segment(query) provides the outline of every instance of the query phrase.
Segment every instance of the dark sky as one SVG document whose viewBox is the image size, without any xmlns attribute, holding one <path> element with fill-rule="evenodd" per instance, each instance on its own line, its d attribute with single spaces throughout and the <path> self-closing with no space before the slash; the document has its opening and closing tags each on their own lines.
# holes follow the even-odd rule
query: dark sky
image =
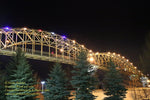
<svg viewBox="0 0 150 100">
<path fill-rule="evenodd" d="M 119 53 L 124 56 L 137 65 L 139 61 L 139 53 L 141 53 L 141 48 L 144 43 L 145 34 L 149 32 L 150 27 L 150 23 L 149 8 L 148 2 L 143 1 L 125 0 L 96 0 L 100 2 L 97 2 L 92 0 L 88 1 L 81 1 L 72 0 L 68 1 L 58 0 L 53 0 L 53 2 L 49 1 L 39 0 L 33 1 L 35 0 L 22 0 L 18 1 L 12 0 L 3 0 L 0 4 L 0 27 L 6 26 L 17 27 L 23 27 L 25 26 L 30 28 L 41 29 L 49 31 L 53 31 L 57 33 L 62 35 L 66 35 L 68 38 L 73 39 L 80 43 L 80 44 L 84 44 L 87 48 L 91 49 L 96 52 L 98 51 L 101 52 L 107 51 Z"/>
</svg>

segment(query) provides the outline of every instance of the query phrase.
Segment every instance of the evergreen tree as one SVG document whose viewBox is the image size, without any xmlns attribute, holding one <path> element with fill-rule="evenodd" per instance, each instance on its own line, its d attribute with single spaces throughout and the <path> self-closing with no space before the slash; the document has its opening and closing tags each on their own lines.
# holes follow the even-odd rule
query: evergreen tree
<svg viewBox="0 0 150 100">
<path fill-rule="evenodd" d="M 7 67 L 7 74 L 10 75 L 7 80 L 8 82 L 7 86 L 10 86 L 6 89 L 12 90 L 7 92 L 7 100 L 34 100 L 35 95 L 36 91 L 34 88 L 35 81 L 32 75 L 32 70 L 30 69 L 30 65 L 28 63 L 28 61 L 27 61 L 25 56 L 21 49 L 19 48 L 16 52 L 16 56 L 15 54 L 12 60 Z"/>
<path fill-rule="evenodd" d="M 106 92 L 104 93 L 109 97 L 105 97 L 104 100 L 123 100 L 124 97 L 125 99 L 126 90 L 127 90 L 123 84 L 123 80 L 120 74 L 119 70 L 116 69 L 116 67 L 112 61 L 110 59 L 110 62 L 108 64 L 108 71 L 105 76 L 104 81 L 104 89 L 102 89 Z"/>
<path fill-rule="evenodd" d="M 44 96 L 45 100 L 68 100 L 69 96 L 70 98 L 70 93 L 67 89 L 68 84 L 68 80 L 66 79 L 66 75 L 64 71 L 61 69 L 61 65 L 58 63 L 56 63 L 53 68 L 49 75 L 49 77 L 46 82 L 46 89 L 50 90 L 46 92 L 45 91 Z"/>
<path fill-rule="evenodd" d="M 6 97 L 5 92 L 6 94 L 5 89 L 5 75 L 4 70 L 3 72 L 0 68 L 0 100 L 6 100 Z"/>
<path fill-rule="evenodd" d="M 83 51 L 82 51 L 77 58 L 78 59 L 75 66 L 74 65 L 74 70 L 71 72 L 75 75 L 72 78 L 72 82 L 71 80 L 72 85 L 75 89 L 75 100 L 94 100 L 96 98 L 92 93 L 92 92 L 95 88 L 95 85 L 97 82 L 95 78 L 95 77 L 92 76 L 92 72 L 93 71 L 89 72 L 89 68 L 90 70 L 92 66 L 90 64 L 87 60 L 87 53 Z"/>
<path fill-rule="evenodd" d="M 6 76 L 7 80 L 8 81 L 13 79 L 15 78 L 11 75 L 14 74 L 14 70 L 18 69 L 17 68 L 16 65 L 18 65 L 21 57 L 19 56 L 23 54 L 20 53 L 22 53 L 20 48 L 16 51 L 16 55 L 15 53 L 11 58 L 11 59 L 6 67 L 7 78 Z"/>
</svg>

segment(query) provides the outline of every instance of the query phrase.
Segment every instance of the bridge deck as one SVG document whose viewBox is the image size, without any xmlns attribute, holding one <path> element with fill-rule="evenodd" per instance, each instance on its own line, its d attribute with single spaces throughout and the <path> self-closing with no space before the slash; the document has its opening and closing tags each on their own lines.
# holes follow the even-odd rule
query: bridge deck
<svg viewBox="0 0 150 100">
<path fill-rule="evenodd" d="M 67 64 L 75 65 L 75 61 L 71 60 L 68 59 L 68 60 L 62 58 L 56 57 L 58 58 L 54 57 L 50 57 L 42 55 L 43 56 L 36 54 L 25 53 L 25 56 L 30 59 L 41 60 L 45 61 L 58 62 L 62 63 Z M 12 55 L 16 53 L 14 51 L 4 50 L 0 50 L 0 55 L 12 56 Z"/>
<path fill-rule="evenodd" d="M 40 60 L 44 61 L 57 62 L 66 64 L 75 65 L 75 61 L 70 59 L 65 59 L 61 57 L 60 58 L 58 54 L 58 57 L 46 56 L 42 55 L 42 56 L 37 54 L 27 53 L 25 53 L 25 56 L 30 59 Z M 11 56 L 15 54 L 15 51 L 8 50 L 4 50 L 0 49 L 0 55 L 2 55 Z M 107 70 L 105 67 L 96 65 L 94 64 L 92 64 L 93 68 L 91 69 L 97 70 L 95 69 L 100 69 Z"/>
</svg>

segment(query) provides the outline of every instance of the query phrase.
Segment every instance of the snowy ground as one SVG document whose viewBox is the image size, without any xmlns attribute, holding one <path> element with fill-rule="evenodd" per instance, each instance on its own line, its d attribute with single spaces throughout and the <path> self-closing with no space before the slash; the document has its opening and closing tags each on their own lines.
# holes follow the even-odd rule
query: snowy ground
<svg viewBox="0 0 150 100">
<path fill-rule="evenodd" d="M 136 96 L 136 100 L 143 100 L 140 98 L 145 98 L 145 95 L 149 95 L 150 97 L 150 88 L 137 88 L 135 89 L 132 88 L 128 89 L 126 96 L 127 97 L 123 100 L 135 100 L 135 96 Z M 96 96 L 97 96 L 96 100 L 103 100 L 105 96 L 106 98 L 106 95 L 104 95 L 104 91 L 103 91 L 100 89 L 101 90 L 97 90 L 92 93 Z"/>
<path fill-rule="evenodd" d="M 150 88 L 139 88 L 133 89 L 135 88 L 129 88 L 126 95 L 126 98 L 123 100 L 143 100 L 141 99 L 146 97 L 146 95 L 149 96 L 150 99 Z M 96 90 L 92 93 L 96 96 L 97 96 L 96 100 L 103 100 L 105 96 L 106 98 L 106 95 L 104 95 L 104 90 L 103 92 L 100 88 L 99 90 Z M 39 100 L 44 100 L 43 96 L 41 95 L 37 96 L 41 99 Z M 74 91 L 70 92 L 73 93 L 73 92 Z M 75 97 L 70 97 L 73 98 Z M 136 99 L 135 98 L 136 95 Z"/>
</svg>

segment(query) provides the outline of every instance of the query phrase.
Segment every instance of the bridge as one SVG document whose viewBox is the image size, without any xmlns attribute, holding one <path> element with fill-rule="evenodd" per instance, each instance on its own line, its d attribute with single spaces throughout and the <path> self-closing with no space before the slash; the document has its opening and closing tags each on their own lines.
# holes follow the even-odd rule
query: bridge
<svg viewBox="0 0 150 100">
<path fill-rule="evenodd" d="M 120 67 L 117 67 L 123 71 L 128 72 L 131 74 L 135 74 L 139 76 L 139 77 L 144 76 L 142 72 L 127 59 L 119 54 L 108 52 L 93 52 L 92 50 L 88 49 L 83 45 L 80 44 L 74 40 L 69 39 L 64 36 L 59 35 L 53 32 L 49 32 L 38 29 L 18 28 L 13 28 L 5 27 L 1 29 L 0 30 L 0 54 L 3 55 L 12 56 L 15 52 L 15 50 L 20 46 L 25 53 L 27 58 L 41 60 L 54 62 L 58 62 L 68 64 L 75 64 L 76 58 L 80 51 L 83 50 L 87 51 L 88 53 L 88 61 L 95 67 L 92 67 L 96 69 L 98 68 L 103 69 L 107 69 L 106 66 L 106 65 L 110 58 L 111 58 L 114 63 Z"/>
</svg>

